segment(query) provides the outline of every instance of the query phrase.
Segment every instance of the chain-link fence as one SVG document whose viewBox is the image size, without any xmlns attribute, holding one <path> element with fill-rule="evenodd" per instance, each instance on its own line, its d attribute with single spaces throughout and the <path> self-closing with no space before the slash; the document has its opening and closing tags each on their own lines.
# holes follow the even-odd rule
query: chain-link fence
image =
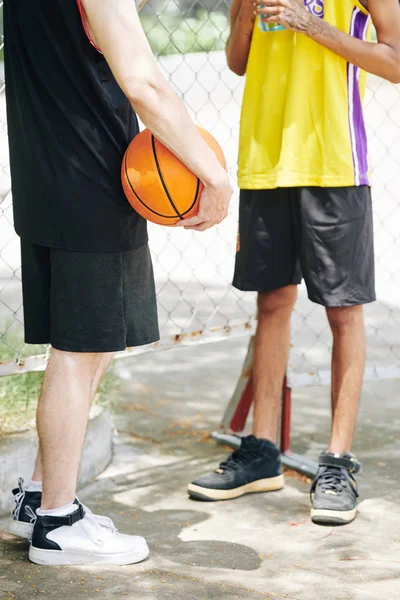
<svg viewBox="0 0 400 600">
<path fill-rule="evenodd" d="M 245 333 L 253 330 L 255 314 L 255 294 L 240 293 L 231 287 L 236 243 L 238 196 L 237 189 L 228 219 L 217 228 L 201 234 L 150 226 L 150 239 L 155 269 L 162 340 L 155 348 L 164 348 L 179 343 L 199 343 Z M 142 14 L 142 22 L 154 50 L 159 57 L 160 67 L 184 101 L 195 121 L 213 133 L 225 150 L 233 180 L 236 180 L 236 168 L 240 107 L 244 81 L 228 70 L 223 50 L 229 29 L 228 18 L 229 2 L 214 0 L 170 0 L 154 0 L 149 2 Z M 398 86 L 370 77 L 366 101 L 366 112 L 371 156 L 374 168 L 374 196 L 378 302 L 366 307 L 369 348 L 367 377 L 395 377 L 400 375 L 400 183 L 400 91 Z M 7 146 L 4 89 L 0 97 L 0 165 L 0 363 L 0 374 L 42 368 L 44 361 L 36 359 L 25 360 L 21 357 L 44 352 L 43 348 L 26 347 L 23 343 L 19 243 L 13 231 Z M 290 364 L 291 385 L 300 385 L 316 382 L 326 383 L 329 379 L 331 338 L 323 309 L 308 302 L 303 286 L 293 320 L 293 346 Z"/>
</svg>

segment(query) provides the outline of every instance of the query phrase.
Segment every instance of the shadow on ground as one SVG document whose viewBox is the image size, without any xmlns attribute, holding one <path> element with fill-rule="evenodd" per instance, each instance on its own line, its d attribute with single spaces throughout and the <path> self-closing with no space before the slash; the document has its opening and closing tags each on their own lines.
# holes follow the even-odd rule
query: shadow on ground
<svg viewBox="0 0 400 600">
<path fill-rule="evenodd" d="M 302 600 L 400 600 L 400 540 L 398 494 L 399 487 L 397 421 L 397 399 L 400 383 L 366 384 L 355 450 L 366 466 L 361 482 L 362 499 L 357 520 L 345 528 L 323 528 L 313 525 L 309 518 L 309 486 L 304 480 L 288 477 L 285 489 L 277 493 L 252 495 L 228 503 L 198 503 L 188 499 L 185 486 L 193 478 L 215 467 L 228 451 L 209 440 L 210 433 L 218 424 L 224 406 L 231 394 L 245 351 L 245 340 L 231 343 L 150 355 L 119 363 L 119 369 L 123 379 L 123 399 L 115 421 L 119 431 L 113 461 L 107 471 L 81 493 L 81 499 L 95 511 L 112 517 L 120 530 L 146 536 L 151 549 L 151 557 L 142 564 L 123 568 L 76 567 L 50 569 L 29 564 L 26 559 L 27 544 L 3 532 L 0 542 L 0 599 L 32 600 L 39 597 L 61 600 L 73 598 L 128 598 L 138 600 L 254 599 L 259 598 Z M 325 446 L 329 431 L 329 389 L 309 388 L 296 391 L 294 399 L 294 449 L 316 457 Z"/>
</svg>

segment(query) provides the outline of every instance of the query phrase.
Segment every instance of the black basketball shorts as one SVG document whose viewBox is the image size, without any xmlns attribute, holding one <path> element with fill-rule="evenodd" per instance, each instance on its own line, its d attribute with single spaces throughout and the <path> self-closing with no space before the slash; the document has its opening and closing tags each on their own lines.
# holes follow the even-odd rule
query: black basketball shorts
<svg viewBox="0 0 400 600">
<path fill-rule="evenodd" d="M 121 351 L 128 347 L 149 344 L 159 339 L 155 286 L 150 252 L 147 244 L 135 250 L 120 252 L 98 253 L 78 252 L 45 247 L 21 240 L 25 338 L 26 344 L 50 344 L 56 349 L 73 352 L 110 352 Z"/>
<path fill-rule="evenodd" d="M 269 190 L 242 190 L 240 198 L 238 245 L 233 285 L 240 290 L 266 292 L 294 284 L 300 284 L 303 276 L 310 300 L 327 307 L 339 307 L 365 304 L 375 300 L 374 250 L 372 205 L 370 188 L 365 186 L 355 187 L 327 188 L 308 187 L 304 188 L 281 188 Z"/>
</svg>

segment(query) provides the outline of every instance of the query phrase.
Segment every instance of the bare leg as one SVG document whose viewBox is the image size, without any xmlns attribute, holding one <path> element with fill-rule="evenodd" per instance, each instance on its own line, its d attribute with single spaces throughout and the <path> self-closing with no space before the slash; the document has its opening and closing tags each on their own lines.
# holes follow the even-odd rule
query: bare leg
<svg viewBox="0 0 400 600">
<path fill-rule="evenodd" d="M 102 377 L 109 365 L 112 359 L 113 355 L 111 354 L 100 354 L 101 358 L 99 361 L 98 367 L 95 375 L 93 379 L 93 382 L 91 390 L 91 397 L 93 401 L 93 399 L 96 393 L 99 384 Z M 32 477 L 32 481 L 39 482 L 43 481 L 43 467 L 41 455 L 41 450 L 40 445 L 38 450 L 34 472 Z"/>
<path fill-rule="evenodd" d="M 72 353 L 53 350 L 46 372 L 37 413 L 37 422 L 40 444 L 40 452 L 43 474 L 43 492 L 41 508 L 45 510 L 59 507 L 72 501 L 75 497 L 78 471 L 87 425 L 90 407 L 97 385 L 113 356 L 108 354 Z"/>
<path fill-rule="evenodd" d="M 328 452 L 337 453 L 342 453 L 350 451 L 354 434 L 365 366 L 366 342 L 363 309 L 362 305 L 353 307 L 327 308 L 327 314 L 333 335 L 332 372 L 332 433 Z"/>
<path fill-rule="evenodd" d="M 32 476 L 32 481 L 39 482 L 43 481 L 43 466 L 41 454 L 40 443 L 39 445 L 38 452 L 37 454 L 35 466 L 33 475 Z"/>
<path fill-rule="evenodd" d="M 253 432 L 256 437 L 270 440 L 276 443 L 283 380 L 288 360 L 290 345 L 290 328 L 291 316 L 297 297 L 297 286 L 292 285 L 272 292 L 260 293 L 258 297 L 258 324 L 255 343 L 255 352 L 253 372 L 254 376 L 254 419 Z"/>
</svg>

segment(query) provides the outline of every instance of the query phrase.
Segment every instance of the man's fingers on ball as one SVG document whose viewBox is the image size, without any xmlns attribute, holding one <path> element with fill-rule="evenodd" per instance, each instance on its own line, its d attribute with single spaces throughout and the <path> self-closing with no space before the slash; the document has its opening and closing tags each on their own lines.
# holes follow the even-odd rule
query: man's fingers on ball
<svg viewBox="0 0 400 600">
<path fill-rule="evenodd" d="M 191 227 L 198 224 L 203 222 L 205 220 L 201 218 L 197 214 L 196 216 L 189 218 L 183 220 L 179 222 L 179 225 L 185 227 L 183 228 Z"/>
<path fill-rule="evenodd" d="M 193 231 L 202 231 L 204 230 L 200 227 L 202 226 L 197 225 L 196 226 L 186 227 L 185 228 L 185 229 Z"/>
<path fill-rule="evenodd" d="M 207 230 L 213 226 L 214 225 L 214 221 L 207 221 L 205 222 L 200 224 L 194 227 L 195 230 L 201 232 L 203 232 Z"/>
<path fill-rule="evenodd" d="M 203 221 L 199 223 L 195 223 L 191 224 L 190 223 L 184 224 L 184 229 L 191 230 L 199 230 L 199 226 L 200 228 L 204 223 Z"/>
</svg>

